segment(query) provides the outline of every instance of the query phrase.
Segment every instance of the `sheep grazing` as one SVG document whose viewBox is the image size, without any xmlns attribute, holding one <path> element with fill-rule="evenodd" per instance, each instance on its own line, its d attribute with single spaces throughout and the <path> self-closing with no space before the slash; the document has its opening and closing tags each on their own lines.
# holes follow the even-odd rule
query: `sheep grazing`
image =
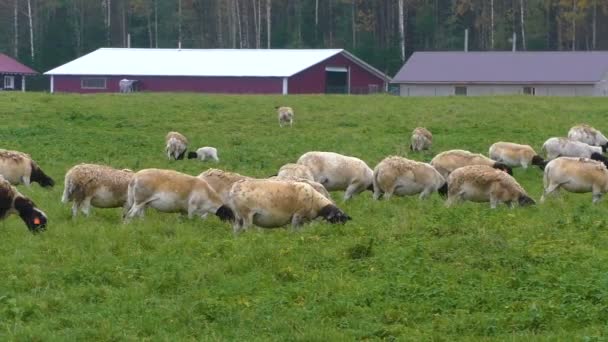
<svg viewBox="0 0 608 342">
<path fill-rule="evenodd" d="M 186 137 L 181 134 L 177 132 L 170 132 L 165 136 L 166 146 L 166 151 L 168 159 L 172 159 L 179 160 L 183 159 L 187 149 L 188 141 Z"/>
<path fill-rule="evenodd" d="M 294 112 L 292 108 L 290 107 L 275 107 L 276 110 L 277 108 L 278 119 L 280 127 L 283 127 L 283 125 L 289 123 L 289 126 L 292 127 L 294 118 Z"/>
<path fill-rule="evenodd" d="M 446 205 L 450 206 L 455 203 L 463 200 L 467 200 L 475 202 L 490 202 L 491 208 L 495 208 L 499 203 L 504 203 L 511 207 L 517 202 L 521 206 L 526 206 L 535 204 L 534 200 L 528 196 L 526 192 L 512 176 L 500 170 L 484 165 L 471 165 L 459 168 L 452 172 L 447 179 L 448 185 L 448 197 Z"/>
<path fill-rule="evenodd" d="M 559 157 L 549 162 L 545 168 L 543 181 L 544 185 L 544 191 L 540 201 L 542 204 L 551 193 L 558 193 L 561 188 L 570 192 L 579 193 L 593 192 L 592 203 L 597 203 L 608 190 L 608 168 L 603 163 L 585 158 Z"/>
<path fill-rule="evenodd" d="M 243 180 L 234 184 L 230 192 L 230 206 L 234 213 L 233 229 L 235 233 L 247 228 L 254 224 L 260 227 L 269 228 L 279 227 L 291 223 L 295 228 L 320 216 L 331 223 L 344 223 L 351 218 L 309 185 L 301 182 L 278 180 Z"/>
<path fill-rule="evenodd" d="M 282 178 L 291 178 L 295 177 L 298 178 L 302 178 L 314 181 L 314 177 L 310 169 L 305 165 L 289 163 L 282 166 L 279 170 L 277 177 Z"/>
<path fill-rule="evenodd" d="M 506 172 L 510 175 L 513 175 L 511 167 L 503 163 L 492 160 L 480 154 L 476 154 L 463 150 L 450 150 L 441 153 L 435 156 L 430 163 L 446 180 L 449 174 L 460 167 L 472 165 L 486 165 Z"/>
<path fill-rule="evenodd" d="M 489 149 L 489 157 L 493 160 L 500 162 L 511 167 L 516 167 L 520 166 L 527 170 L 529 165 L 533 165 L 538 166 L 541 170 L 545 168 L 546 163 L 543 158 L 538 155 L 531 146 L 507 142 L 496 142 Z"/>
<path fill-rule="evenodd" d="M 196 176 L 208 183 L 211 188 L 219 195 L 223 203 L 227 205 L 229 198 L 229 193 L 232 185 L 238 181 L 243 180 L 248 180 L 253 178 L 246 176 L 244 176 L 234 172 L 225 171 L 217 169 L 208 169 L 208 170 Z"/>
<path fill-rule="evenodd" d="M 6 219 L 9 216 L 14 213 L 18 214 L 31 232 L 38 232 L 45 229 L 48 221 L 46 214 L 35 205 L 33 201 L 23 195 L 7 180 L 4 177 L 0 176 L 0 220 Z"/>
<path fill-rule="evenodd" d="M 594 152 L 601 154 L 602 152 L 602 147 L 598 146 L 592 146 L 582 142 L 559 137 L 551 137 L 543 145 L 542 149 L 546 152 L 546 160 L 552 160 L 559 157 L 575 157 L 590 158 Z"/>
<path fill-rule="evenodd" d="M 354 195 L 367 190 L 373 191 L 373 170 L 364 162 L 358 158 L 346 156 L 331 152 L 307 152 L 298 159 L 297 163 L 308 167 L 312 173 L 315 181 L 321 183 L 328 191 L 345 190 L 344 200 L 348 200 Z"/>
<path fill-rule="evenodd" d="M 213 213 L 223 220 L 234 220 L 233 211 L 224 205 L 219 195 L 211 188 L 207 182 L 199 178 L 171 170 L 151 169 L 144 169 L 134 174 L 128 186 L 127 211 L 125 217 L 126 221 L 135 216 L 143 216 L 145 208 L 149 206 L 163 212 L 179 212 L 186 213 L 190 219 L 197 214 L 203 218 L 209 213 Z"/>
<path fill-rule="evenodd" d="M 204 161 L 207 159 L 211 159 L 219 163 L 219 159 L 217 153 L 217 149 L 213 147 L 201 147 L 203 148 L 199 148 L 196 152 L 189 152 L 188 155 L 188 159 L 201 159 L 199 160 Z"/>
<path fill-rule="evenodd" d="M 266 179 L 271 180 L 280 180 L 287 181 L 302 182 L 311 185 L 315 190 L 328 199 L 333 202 L 331 195 L 323 185 L 313 180 L 308 179 L 295 176 L 273 176 Z"/>
<path fill-rule="evenodd" d="M 383 160 L 374 168 L 373 175 L 374 199 L 378 200 L 383 194 L 385 199 L 389 199 L 393 194 L 399 196 L 406 196 L 420 194 L 420 199 L 424 199 L 431 195 L 431 193 L 437 191 L 444 196 L 447 192 L 447 185 L 444 177 L 433 167 L 429 164 L 415 161 L 396 156 L 389 156 Z"/>
<path fill-rule="evenodd" d="M 432 142 L 432 135 L 430 131 L 423 127 L 416 127 L 412 133 L 410 148 L 410 150 L 414 151 L 418 151 L 427 150 L 431 148 Z"/>
<path fill-rule="evenodd" d="M 65 175 L 64 190 L 62 198 L 63 203 L 73 202 L 72 209 L 72 216 L 76 218 L 79 208 L 87 217 L 90 212 L 91 205 L 98 208 L 115 208 L 125 206 L 127 199 L 127 191 L 129 183 L 133 177 L 133 171 L 125 169 L 119 170 L 105 165 L 89 164 L 80 164 L 71 168 Z"/>
<path fill-rule="evenodd" d="M 55 183 L 53 179 L 46 175 L 34 160 L 27 154 L 22 152 L 0 149 L 0 175 L 2 176 L 13 185 L 23 184 L 29 187 L 32 181 L 38 183 L 43 187 L 53 187 Z"/>
<path fill-rule="evenodd" d="M 585 124 L 581 124 L 573 127 L 569 130 L 568 135 L 569 139 L 585 143 L 594 146 L 601 146 L 604 153 L 608 148 L 608 140 L 600 131 L 589 125 Z"/>
</svg>

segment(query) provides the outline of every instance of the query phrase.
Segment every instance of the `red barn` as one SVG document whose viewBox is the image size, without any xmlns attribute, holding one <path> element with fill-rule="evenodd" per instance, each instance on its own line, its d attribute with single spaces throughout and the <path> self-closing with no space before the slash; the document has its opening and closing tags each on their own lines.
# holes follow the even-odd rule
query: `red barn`
<svg viewBox="0 0 608 342">
<path fill-rule="evenodd" d="M 25 78 L 26 76 L 37 75 L 38 73 L 32 69 L 22 64 L 16 60 L 4 54 L 0 53 L 0 90 L 19 90 L 25 91 L 25 87 L 26 83 Z"/>
<path fill-rule="evenodd" d="M 187 92 L 255 94 L 308 94 L 329 93 L 364 94 L 385 90 L 390 79 L 383 73 L 343 49 L 160 49 L 126 48 L 102 48 L 45 73 L 50 76 L 50 92 L 74 92 L 78 93 L 119 92 L 119 81 L 125 79 L 136 81 L 136 89 L 144 91 L 167 92 Z"/>
</svg>

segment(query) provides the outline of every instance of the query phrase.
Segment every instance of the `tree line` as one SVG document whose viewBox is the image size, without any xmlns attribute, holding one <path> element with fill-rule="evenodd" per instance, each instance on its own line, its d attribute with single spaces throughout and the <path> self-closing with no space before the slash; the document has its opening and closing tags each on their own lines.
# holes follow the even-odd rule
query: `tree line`
<svg viewBox="0 0 608 342">
<path fill-rule="evenodd" d="M 101 47 L 208 48 L 344 48 L 392 76 L 412 52 L 422 50 L 463 50 L 465 33 L 468 29 L 468 49 L 477 51 L 510 50 L 514 44 L 517 50 L 608 50 L 608 0 L 0 0 L 0 50 L 43 72 Z"/>
</svg>

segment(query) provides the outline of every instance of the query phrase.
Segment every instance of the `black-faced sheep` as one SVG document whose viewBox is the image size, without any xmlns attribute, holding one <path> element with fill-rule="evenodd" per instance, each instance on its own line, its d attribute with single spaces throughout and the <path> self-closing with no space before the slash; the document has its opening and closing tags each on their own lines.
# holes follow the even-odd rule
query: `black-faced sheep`
<svg viewBox="0 0 608 342">
<path fill-rule="evenodd" d="M 170 132 L 165 136 L 166 147 L 165 151 L 166 151 L 168 159 L 172 159 L 179 160 L 183 159 L 187 149 L 188 145 L 188 141 L 186 137 L 181 134 L 177 132 Z"/>
<path fill-rule="evenodd" d="M 0 174 L 13 185 L 23 184 L 29 186 L 32 181 L 38 183 L 43 187 L 53 187 L 55 183 L 52 178 L 46 175 L 38 165 L 29 155 L 22 152 L 0 149 Z"/>
<path fill-rule="evenodd" d="M 537 166 L 542 170 L 546 164 L 543 158 L 538 155 L 531 146 L 507 142 L 496 142 L 489 149 L 489 157 L 493 160 L 497 161 L 512 167 L 516 167 L 520 166 L 526 169 L 531 165 Z"/>
<path fill-rule="evenodd" d="M 218 154 L 216 148 L 207 146 L 205 147 L 198 148 L 196 152 L 189 152 L 188 155 L 188 159 L 199 159 L 202 161 L 209 159 L 219 162 Z"/>
<path fill-rule="evenodd" d="M 396 156 L 389 156 L 380 162 L 373 171 L 374 199 L 378 199 L 383 195 L 385 199 L 389 199 L 393 194 L 399 196 L 406 196 L 420 194 L 420 199 L 424 199 L 436 191 L 443 195 L 447 194 L 447 186 L 445 178 L 433 167 L 429 164 L 415 161 Z"/>
<path fill-rule="evenodd" d="M 33 201 L 23 195 L 13 186 L 7 180 L 0 176 L 0 220 L 6 219 L 10 215 L 14 213 L 18 214 L 31 232 L 37 232 L 45 229 L 48 221 L 46 214 L 35 205 Z"/>
<path fill-rule="evenodd" d="M 65 175 L 64 190 L 62 198 L 63 203 L 73 202 L 72 209 L 72 216 L 75 217 L 79 209 L 88 217 L 91 205 L 98 208 L 111 208 L 124 207 L 127 199 L 127 191 L 129 183 L 133 177 L 134 173 L 130 170 L 119 170 L 105 165 L 89 164 L 80 164 L 71 168 Z"/>
<path fill-rule="evenodd" d="M 430 131 L 423 127 L 416 127 L 412 133 L 410 148 L 410 150 L 415 151 L 420 151 L 430 149 L 432 142 L 432 135 Z"/>
<path fill-rule="evenodd" d="M 608 145 L 608 140 L 600 131 L 589 125 L 585 124 L 581 124 L 573 127 L 569 130 L 568 135 L 569 139 L 585 143 L 589 145 L 602 147 L 602 151 L 606 152 Z"/>
<path fill-rule="evenodd" d="M 559 137 L 551 137 L 543 145 L 542 149 L 546 152 L 546 160 L 552 160 L 559 157 L 575 157 L 590 158 L 593 153 L 602 153 L 602 147 L 598 146 L 592 146 L 582 142 Z"/>
<path fill-rule="evenodd" d="M 510 175 L 512 175 L 512 168 L 500 162 L 497 162 L 480 154 L 476 154 L 463 150 L 450 150 L 441 153 L 435 156 L 430 163 L 446 180 L 449 174 L 460 167 L 472 165 L 484 165 L 505 171 Z"/>
</svg>

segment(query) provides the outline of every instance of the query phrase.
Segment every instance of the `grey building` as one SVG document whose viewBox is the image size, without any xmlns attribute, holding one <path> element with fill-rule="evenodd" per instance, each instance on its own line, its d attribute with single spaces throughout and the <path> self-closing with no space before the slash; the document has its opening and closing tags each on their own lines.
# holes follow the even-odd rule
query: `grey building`
<svg viewBox="0 0 608 342">
<path fill-rule="evenodd" d="M 608 51 L 578 52 L 558 52 L 415 52 L 396 75 L 391 83 L 399 85 L 400 96 L 435 96 L 466 95 L 470 96 L 524 94 L 542 96 L 608 96 Z"/>
</svg>

